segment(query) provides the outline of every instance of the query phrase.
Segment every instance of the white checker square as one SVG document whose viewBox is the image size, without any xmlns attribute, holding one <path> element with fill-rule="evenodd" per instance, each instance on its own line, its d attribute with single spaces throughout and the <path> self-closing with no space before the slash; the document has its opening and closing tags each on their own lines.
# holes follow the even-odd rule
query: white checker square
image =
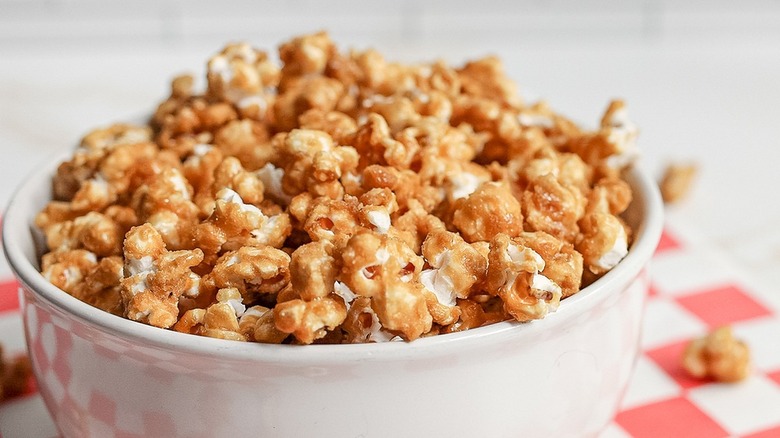
<svg viewBox="0 0 780 438">
<path fill-rule="evenodd" d="M 0 406 L 0 435 L 4 438 L 41 437 L 55 437 L 59 435 L 55 426 L 49 415 L 42 398 L 40 395 L 32 395 L 4 402 Z"/>
<path fill-rule="evenodd" d="M 48 388 L 49 392 L 56 403 L 60 403 L 63 401 L 65 394 L 65 389 L 54 372 L 54 371 L 50 369 L 45 374 L 43 377 L 44 384 L 46 388 Z"/>
<path fill-rule="evenodd" d="M 735 283 L 738 275 L 734 268 L 723 260 L 700 248 L 695 248 L 690 250 L 661 253 L 653 259 L 652 266 L 653 281 L 659 293 L 673 295 L 680 295 L 712 286 L 720 286 L 724 284 Z"/>
<path fill-rule="evenodd" d="M 53 363 L 55 358 L 56 352 L 56 343 L 54 330 L 54 326 L 50 323 L 45 323 L 42 327 L 40 331 L 40 342 L 43 349 L 44 353 L 51 363 Z"/>
<path fill-rule="evenodd" d="M 26 350 L 24 332 L 21 317 L 18 313 L 4 313 L 0 315 L 0 334 L 2 334 L 2 343 L 6 354 L 13 355 L 16 353 L 24 352 Z"/>
<path fill-rule="evenodd" d="M 766 371 L 775 371 L 780 369 L 780 320 L 776 316 L 771 318 L 762 318 L 733 325 L 735 337 L 744 341 L 748 344 L 754 365 L 759 369 Z"/>
<path fill-rule="evenodd" d="M 639 406 L 674 397 L 680 394 L 681 390 L 678 384 L 651 360 L 641 355 L 636 364 L 635 369 L 626 392 L 621 403 L 620 410 L 630 409 Z"/>
<path fill-rule="evenodd" d="M 664 297 L 657 297 L 648 301 L 645 311 L 645 318 L 643 323 L 642 342 L 642 349 L 647 350 L 673 342 L 688 339 L 692 337 L 699 336 L 706 332 L 707 326 L 694 315 L 689 312 L 674 301 Z"/>
<path fill-rule="evenodd" d="M 709 415 L 732 434 L 742 435 L 771 427 L 780 424 L 780 387 L 763 375 L 759 374 L 754 374 L 744 381 L 736 384 L 714 384 L 701 386 L 690 390 L 687 397 L 703 411 Z"/>
<path fill-rule="evenodd" d="M 599 434 L 598 438 L 631 438 L 631 435 L 624 431 L 621 427 L 614 423 L 610 423 L 606 428 L 606 429 Z"/>
</svg>

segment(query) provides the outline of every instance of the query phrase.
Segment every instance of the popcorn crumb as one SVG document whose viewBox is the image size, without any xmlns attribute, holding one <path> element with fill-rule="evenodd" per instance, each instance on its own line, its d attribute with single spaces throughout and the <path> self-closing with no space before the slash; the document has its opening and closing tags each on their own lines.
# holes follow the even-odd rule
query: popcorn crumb
<svg viewBox="0 0 780 438">
<path fill-rule="evenodd" d="M 0 347 L 0 402 L 22 394 L 30 387 L 33 378 L 32 369 L 29 359 L 26 355 L 20 355 L 12 359 L 8 359 L 4 356 L 2 344 Z"/>
<path fill-rule="evenodd" d="M 690 191 L 698 169 L 696 165 L 692 164 L 670 164 L 666 169 L 659 185 L 662 197 L 665 203 L 672 204 L 679 202 L 685 198 Z"/>
<path fill-rule="evenodd" d="M 687 345 L 682 358 L 682 366 L 688 374 L 695 378 L 702 379 L 709 378 L 716 381 L 729 383 L 741 381 L 748 377 L 750 370 L 750 352 L 747 345 L 734 337 L 730 326 L 724 326 L 716 329 L 703 338 L 695 339 Z"/>
</svg>

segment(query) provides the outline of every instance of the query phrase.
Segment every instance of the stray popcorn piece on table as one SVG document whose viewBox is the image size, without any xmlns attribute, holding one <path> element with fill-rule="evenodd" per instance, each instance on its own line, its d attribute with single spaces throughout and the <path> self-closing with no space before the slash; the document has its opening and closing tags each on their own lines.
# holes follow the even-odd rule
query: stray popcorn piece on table
<svg viewBox="0 0 780 438">
<path fill-rule="evenodd" d="M 36 225 L 44 232 L 49 250 L 40 260 L 44 277 L 71 295 L 101 309 L 139 322 L 202 336 L 265 343 L 355 343 L 406 340 L 469 329 L 509 319 L 531 321 L 556 310 L 560 302 L 614 267 L 629 251 L 632 231 L 620 217 L 631 202 L 631 190 L 620 174 L 634 160 L 638 129 L 628 118 L 623 101 L 611 102 L 596 130 L 583 130 L 542 102 L 525 105 L 495 56 L 453 67 L 441 61 L 413 66 L 390 62 L 375 50 L 340 52 L 326 32 L 297 37 L 279 46 L 278 59 L 244 43 L 229 44 L 207 62 L 205 90 L 198 90 L 191 75 L 174 78 L 169 97 L 159 104 L 147 127 L 118 124 L 87 134 L 71 159 L 61 164 L 53 180 L 53 200 L 36 216 Z"/>
<path fill-rule="evenodd" d="M 730 326 L 723 326 L 713 331 L 706 336 L 692 341 L 687 346 L 682 357 L 682 365 L 686 372 L 692 376 L 699 379 L 710 378 L 720 382 L 735 382 L 743 380 L 750 374 L 750 352 L 747 345 L 734 337 Z"/>
<path fill-rule="evenodd" d="M 7 361 L 1 344 L 0 346 L 0 402 L 7 399 L 23 394 L 29 389 L 33 378 L 33 373 L 31 364 L 27 355 L 20 355 Z"/>
<path fill-rule="evenodd" d="M 666 169 L 659 185 L 662 197 L 665 203 L 672 204 L 682 200 L 689 192 L 694 179 L 697 173 L 697 166 L 693 164 L 670 164 Z"/>
</svg>

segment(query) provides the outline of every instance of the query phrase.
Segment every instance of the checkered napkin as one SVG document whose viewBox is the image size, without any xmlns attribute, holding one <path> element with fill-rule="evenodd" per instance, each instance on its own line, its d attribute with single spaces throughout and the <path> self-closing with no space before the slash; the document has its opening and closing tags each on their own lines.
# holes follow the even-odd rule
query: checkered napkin
<svg viewBox="0 0 780 438">
<path fill-rule="evenodd" d="M 780 298 L 750 286 L 749 278 L 730 263 L 727 256 L 701 242 L 690 239 L 690 234 L 667 226 L 652 265 L 652 289 L 647 304 L 641 354 L 620 411 L 600 438 L 651 437 L 719 438 L 724 437 L 780 437 Z M 721 384 L 690 379 L 680 368 L 680 357 L 687 341 L 723 324 L 731 324 L 736 337 L 747 342 L 753 356 L 753 371 L 746 381 L 735 384 Z M 0 438 L 13 438 L 33 436 L 49 437 L 58 435 L 38 394 L 33 393 L 0 405 Z M 22 351 L 24 345 L 15 284 L 5 262 L 0 260 L 0 341 L 11 351 Z"/>
<path fill-rule="evenodd" d="M 642 351 L 620 412 L 601 438 L 634 437 L 638 438 L 677 437 L 693 438 L 726 437 L 780 437 L 780 308 L 777 297 L 750 285 L 750 279 L 731 263 L 726 256 L 703 242 L 682 238 L 691 234 L 667 226 L 651 266 L 652 288 L 647 305 L 643 330 Z M 732 325 L 736 337 L 746 342 L 751 350 L 754 368 L 748 380 L 735 384 L 705 382 L 688 377 L 681 367 L 681 355 L 688 341 L 720 326 Z"/>
</svg>

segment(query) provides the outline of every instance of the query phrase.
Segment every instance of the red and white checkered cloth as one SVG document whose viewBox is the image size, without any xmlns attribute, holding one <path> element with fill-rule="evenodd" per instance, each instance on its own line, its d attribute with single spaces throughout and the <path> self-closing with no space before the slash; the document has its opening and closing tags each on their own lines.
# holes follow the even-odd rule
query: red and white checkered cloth
<svg viewBox="0 0 780 438">
<path fill-rule="evenodd" d="M 728 256 L 695 239 L 680 237 L 691 235 L 667 227 L 654 259 L 652 270 L 653 286 L 647 305 L 641 354 L 621 410 L 600 438 L 651 437 L 721 438 L 726 437 L 780 437 L 780 300 L 777 295 L 750 286 L 750 279 L 730 262 Z M 680 358 L 686 342 L 724 324 L 732 325 L 736 336 L 749 344 L 753 358 L 753 371 L 746 381 L 735 384 L 721 384 L 690 379 L 680 368 Z M 32 393 L 0 405 L 0 438 L 55 437 L 57 432 L 47 414 L 39 395 Z M 10 353 L 23 351 L 24 343 L 15 284 L 4 260 L 0 264 L 0 340 Z"/>
</svg>

